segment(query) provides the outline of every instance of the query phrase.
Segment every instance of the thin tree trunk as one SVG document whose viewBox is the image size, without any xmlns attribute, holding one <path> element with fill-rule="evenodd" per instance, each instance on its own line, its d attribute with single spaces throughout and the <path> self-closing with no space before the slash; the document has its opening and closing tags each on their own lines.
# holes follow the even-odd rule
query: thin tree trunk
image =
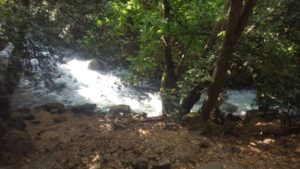
<svg viewBox="0 0 300 169">
<path fill-rule="evenodd" d="M 180 116 L 183 116 L 189 113 L 193 107 L 196 103 L 197 102 L 198 102 L 201 96 L 201 90 L 203 89 L 202 85 L 197 85 L 199 86 L 195 86 L 188 94 L 185 98 L 183 98 L 180 104 Z"/>
<path fill-rule="evenodd" d="M 229 12 L 229 19 L 227 25 L 225 36 L 216 65 L 213 73 L 212 82 L 208 89 L 207 96 L 200 110 L 201 115 L 202 114 L 203 118 L 207 120 L 210 116 L 211 112 L 216 105 L 218 98 L 223 86 L 228 68 L 229 68 L 230 62 L 232 56 L 233 50 L 238 40 L 246 25 L 251 14 L 256 0 L 248 0 L 243 7 L 243 0 L 231 0 Z"/>
</svg>

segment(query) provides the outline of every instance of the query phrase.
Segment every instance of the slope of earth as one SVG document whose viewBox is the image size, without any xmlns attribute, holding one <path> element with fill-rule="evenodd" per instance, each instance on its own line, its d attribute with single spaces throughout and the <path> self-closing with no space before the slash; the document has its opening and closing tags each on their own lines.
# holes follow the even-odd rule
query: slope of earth
<svg viewBox="0 0 300 169">
<path fill-rule="evenodd" d="M 300 164 L 300 144 L 299 146 L 300 135 L 291 135 L 283 137 L 262 136 L 258 137 L 252 137 L 244 134 L 233 136 L 206 136 L 202 135 L 197 131 L 191 131 L 184 127 L 170 123 L 165 123 L 161 121 L 143 122 L 139 116 L 134 117 L 131 115 L 122 117 L 118 116 L 90 115 L 76 115 L 70 112 L 66 112 L 61 114 L 52 114 L 45 111 L 34 111 L 33 114 L 36 119 L 26 122 L 27 127 L 26 131 L 31 138 L 33 148 L 33 152 L 28 156 L 24 157 L 20 157 L 12 163 L 6 163 L 5 169 L 15 168 L 26 169 L 149 169 L 228 169 L 251 169 L 268 168 L 272 169 L 289 168 L 299 168 Z M 0 168 L 5 166 L 0 164 Z"/>
</svg>

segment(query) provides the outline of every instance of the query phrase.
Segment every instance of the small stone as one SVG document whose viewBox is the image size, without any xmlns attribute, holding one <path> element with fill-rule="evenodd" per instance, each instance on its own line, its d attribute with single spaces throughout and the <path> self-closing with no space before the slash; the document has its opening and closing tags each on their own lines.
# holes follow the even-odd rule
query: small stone
<svg viewBox="0 0 300 169">
<path fill-rule="evenodd" d="M 111 155 L 112 154 L 108 153 L 104 155 L 103 158 L 103 162 L 105 162 L 105 163 L 109 161 L 111 157 Z"/>
<path fill-rule="evenodd" d="M 8 122 L 7 125 L 9 127 L 14 128 L 19 130 L 24 131 L 26 127 L 27 127 L 25 122 L 21 119 L 20 118 L 16 118 L 14 119 L 10 119 L 12 120 Z"/>
<path fill-rule="evenodd" d="M 134 148 L 133 144 L 129 142 L 130 143 L 125 143 L 125 142 L 120 145 L 120 146 L 124 151 L 128 151 Z"/>
<path fill-rule="evenodd" d="M 237 154 L 241 152 L 241 149 L 240 148 L 236 146 L 232 146 L 231 148 L 230 146 L 229 152 L 232 152 L 230 153 L 235 154 L 236 153 Z"/>
<path fill-rule="evenodd" d="M 164 128 L 166 130 L 178 130 L 179 128 L 178 124 L 174 123 L 165 123 Z"/>
<path fill-rule="evenodd" d="M 201 165 L 196 167 L 195 169 L 223 169 L 223 166 L 221 162 L 217 161 L 211 161 L 211 162 L 204 164 Z"/>
<path fill-rule="evenodd" d="M 0 168 L 1 169 L 14 169 L 14 167 L 10 166 L 6 166 L 8 167 L 4 167 Z"/>
<path fill-rule="evenodd" d="M 65 112 L 65 105 L 61 103 L 57 102 L 52 102 L 54 103 L 49 103 L 42 106 L 41 107 L 45 109 L 47 111 L 53 114 L 61 114 Z"/>
<path fill-rule="evenodd" d="M 209 142 L 204 141 L 200 143 L 199 146 L 202 148 L 209 148 Z"/>
<path fill-rule="evenodd" d="M 153 165 L 152 169 L 171 169 L 171 164 L 169 160 L 168 159 L 164 159 L 158 162 L 156 163 L 158 164 Z"/>
<path fill-rule="evenodd" d="M 210 139 L 206 137 L 201 137 L 199 140 L 199 147 L 202 148 L 209 148 L 210 144 Z"/>
<path fill-rule="evenodd" d="M 179 161 L 186 164 L 190 162 L 193 162 L 194 160 L 195 155 L 193 153 L 189 152 L 182 152 L 180 153 L 179 153 L 178 157 Z"/>
<path fill-rule="evenodd" d="M 132 167 L 133 165 L 133 169 L 148 169 L 149 166 L 147 165 L 149 165 L 147 160 L 145 159 L 139 158 L 141 159 L 138 159 L 134 161 Z"/>
<path fill-rule="evenodd" d="M 295 153 L 299 155 L 300 155 L 300 143 L 298 143 L 297 147 L 295 149 Z"/>
<path fill-rule="evenodd" d="M 32 120 L 34 121 L 30 121 L 30 123 L 37 125 L 42 123 L 38 120 Z"/>
<path fill-rule="evenodd" d="M 126 130 L 127 129 L 126 125 L 118 121 L 117 121 L 113 123 L 113 126 L 114 130 Z"/>
<path fill-rule="evenodd" d="M 111 148 L 107 151 L 110 153 L 113 153 L 118 151 L 119 147 L 115 146 Z"/>
<path fill-rule="evenodd" d="M 130 106 L 122 104 L 120 105 L 111 106 L 109 109 L 108 114 L 110 114 L 114 116 L 116 116 L 120 115 L 120 113 L 126 114 L 130 114 L 131 113 L 131 109 Z"/>
<path fill-rule="evenodd" d="M 35 119 L 35 116 L 31 114 L 27 114 L 22 117 L 23 120 L 27 120 L 30 121 Z"/>
<path fill-rule="evenodd" d="M 63 116 L 56 116 L 58 117 L 54 117 L 53 120 L 54 123 L 60 123 L 68 120 L 67 119 L 67 118 Z"/>
<path fill-rule="evenodd" d="M 92 165 L 88 168 L 91 169 L 101 169 L 101 164 L 97 163 Z"/>
</svg>

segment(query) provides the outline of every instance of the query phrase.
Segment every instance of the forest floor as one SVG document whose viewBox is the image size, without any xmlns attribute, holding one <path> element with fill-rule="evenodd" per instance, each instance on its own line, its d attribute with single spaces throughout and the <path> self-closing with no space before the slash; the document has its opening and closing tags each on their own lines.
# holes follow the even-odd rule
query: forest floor
<svg viewBox="0 0 300 169">
<path fill-rule="evenodd" d="M 19 157 L 14 155 L 15 160 L 14 164 L 0 164 L 0 168 L 6 165 L 12 165 L 4 169 L 16 168 L 25 169 L 146 169 L 148 168 L 157 169 L 250 169 L 269 168 L 267 169 L 295 168 L 300 169 L 300 134 L 292 134 L 280 137 L 272 134 L 273 123 L 254 122 L 251 129 L 241 130 L 232 135 L 205 136 L 201 134 L 196 130 L 192 131 L 183 126 L 175 124 L 167 124 L 161 121 L 143 122 L 139 118 L 129 117 L 106 117 L 103 115 L 75 115 L 69 111 L 62 114 L 52 114 L 45 111 L 37 111 L 33 113 L 35 120 L 25 122 L 27 126 L 26 131 L 31 140 L 32 152 L 28 155 Z M 17 143 L 11 143 L 11 146 L 17 146 Z M 268 134 L 261 134 L 267 130 Z"/>
</svg>

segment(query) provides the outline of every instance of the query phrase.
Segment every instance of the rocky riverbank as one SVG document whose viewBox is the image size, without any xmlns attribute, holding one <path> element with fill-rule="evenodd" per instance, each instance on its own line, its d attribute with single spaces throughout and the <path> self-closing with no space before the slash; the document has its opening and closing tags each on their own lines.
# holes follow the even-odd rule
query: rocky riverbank
<svg viewBox="0 0 300 169">
<path fill-rule="evenodd" d="M 185 126 L 173 123 L 166 123 L 160 120 L 145 120 L 145 116 L 132 113 L 125 105 L 114 107 L 107 114 L 71 112 L 79 109 L 66 109 L 62 111 L 55 111 L 48 106 L 11 114 L 16 119 L 23 119 L 26 123 L 18 122 L 10 123 L 20 125 L 7 125 L 9 129 L 3 136 L 4 140 L 0 164 L 0 168 L 11 169 L 15 168 L 22 169 L 67 169 L 71 168 L 86 169 L 176 169 L 195 169 L 250 168 L 298 168 L 300 164 L 299 158 L 300 154 L 299 135 L 292 135 L 281 137 L 276 137 L 270 133 L 266 135 L 257 135 L 257 131 L 269 130 L 267 125 L 257 125 L 246 131 L 242 127 L 230 135 L 206 135 L 200 134 L 199 130 L 190 130 Z"/>
</svg>

